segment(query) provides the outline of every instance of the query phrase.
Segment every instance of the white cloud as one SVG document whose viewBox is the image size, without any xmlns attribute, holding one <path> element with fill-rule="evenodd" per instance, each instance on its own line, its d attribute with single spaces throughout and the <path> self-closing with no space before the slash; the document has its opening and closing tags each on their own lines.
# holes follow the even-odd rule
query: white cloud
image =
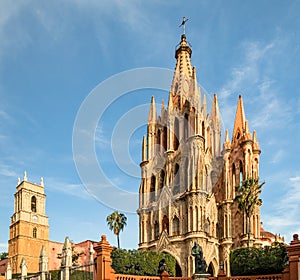
<svg viewBox="0 0 300 280">
<path fill-rule="evenodd" d="M 67 195 L 78 197 L 82 199 L 91 199 L 92 197 L 87 191 L 83 185 L 81 184 L 69 183 L 61 181 L 57 181 L 57 179 L 49 178 L 45 180 L 45 188 L 50 191 L 59 192 L 63 193 Z"/>
<path fill-rule="evenodd" d="M 6 164 L 0 164 L 0 174 L 3 176 L 7 177 L 11 177 L 18 178 L 18 174 L 14 171 L 15 168 Z"/>
<path fill-rule="evenodd" d="M 284 195 L 280 199 L 280 197 L 274 202 L 274 206 L 272 210 L 266 215 L 264 215 L 264 223 L 268 229 L 274 233 L 279 233 L 285 236 L 285 241 L 288 242 L 291 240 L 293 233 L 300 233 L 300 222 L 299 218 L 300 206 L 299 202 L 300 200 L 300 175 L 295 177 L 290 177 L 287 181 L 287 186 L 282 187 L 286 190 Z"/>
<path fill-rule="evenodd" d="M 239 64 L 232 67 L 231 72 L 230 79 L 223 85 L 219 91 L 219 98 L 220 102 L 225 109 L 222 113 L 226 127 L 232 123 L 236 107 L 232 105 L 232 95 L 242 94 L 246 110 L 246 116 L 249 120 L 250 129 L 252 127 L 266 129 L 274 129 L 290 122 L 292 115 L 292 104 L 286 101 L 284 95 L 279 89 L 280 86 L 274 78 L 272 78 L 275 70 L 274 59 L 279 53 L 284 54 L 286 45 L 284 40 L 278 36 L 267 42 L 260 42 L 256 41 L 252 42 L 246 41 L 241 46 L 241 51 L 243 58 Z M 248 115 L 247 112 L 252 112 Z"/>
</svg>

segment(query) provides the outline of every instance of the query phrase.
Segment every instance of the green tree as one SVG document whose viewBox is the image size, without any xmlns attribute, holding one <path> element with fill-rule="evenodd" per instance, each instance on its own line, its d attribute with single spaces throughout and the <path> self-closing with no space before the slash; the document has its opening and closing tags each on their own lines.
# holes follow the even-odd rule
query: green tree
<svg viewBox="0 0 300 280">
<path fill-rule="evenodd" d="M 252 248 L 239 248 L 231 251 L 230 256 L 230 271 L 233 276 L 257 275 L 272 274 L 281 273 L 287 265 L 288 257 L 286 248 L 284 244 L 275 242 L 272 246 L 266 246 L 262 248 L 250 247 Z"/>
<path fill-rule="evenodd" d="M 250 244 L 250 238 L 251 234 L 250 219 L 253 214 L 255 206 L 257 205 L 261 205 L 262 201 L 259 197 L 260 194 L 262 190 L 262 186 L 263 186 L 265 182 L 259 183 L 259 179 L 252 178 L 248 178 L 243 181 L 241 185 L 238 186 L 237 185 L 235 189 L 236 193 L 235 200 L 238 204 L 238 206 L 239 210 L 244 212 L 246 216 L 247 224 L 247 230 L 248 238 L 247 245 L 249 248 Z"/>
<path fill-rule="evenodd" d="M 1 253 L 0 254 L 0 260 L 5 259 L 8 257 L 8 253 L 7 252 L 3 252 Z"/>
<path fill-rule="evenodd" d="M 166 269 L 171 277 L 176 275 L 176 261 L 174 257 L 169 254 L 158 252 L 151 251 L 133 250 L 119 249 L 115 248 L 111 253 L 112 263 L 112 267 L 117 274 L 121 274 L 145 276 L 160 276 L 158 269 L 159 262 L 163 259 L 165 259 L 167 265 Z"/>
<path fill-rule="evenodd" d="M 120 244 L 119 235 L 120 233 L 124 228 L 127 224 L 126 225 L 127 218 L 123 213 L 119 213 L 117 210 L 112 213 L 113 214 L 108 215 L 106 220 L 107 222 L 107 224 L 110 230 L 112 230 L 117 237 L 118 248 L 120 249 Z"/>
</svg>

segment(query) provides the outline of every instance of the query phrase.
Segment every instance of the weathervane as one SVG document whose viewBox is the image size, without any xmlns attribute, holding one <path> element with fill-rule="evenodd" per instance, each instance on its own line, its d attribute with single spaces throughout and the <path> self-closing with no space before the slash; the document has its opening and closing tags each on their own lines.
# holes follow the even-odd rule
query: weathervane
<svg viewBox="0 0 300 280">
<path fill-rule="evenodd" d="M 185 35 L 185 25 L 188 20 L 187 18 L 183 17 L 182 23 L 178 26 L 181 27 L 182 26 L 183 31 L 183 35 Z"/>
</svg>

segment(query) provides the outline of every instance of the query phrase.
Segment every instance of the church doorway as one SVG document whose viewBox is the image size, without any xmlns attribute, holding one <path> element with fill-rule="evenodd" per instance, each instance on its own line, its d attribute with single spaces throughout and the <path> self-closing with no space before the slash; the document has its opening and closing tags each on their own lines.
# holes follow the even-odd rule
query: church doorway
<svg viewBox="0 0 300 280">
<path fill-rule="evenodd" d="M 212 276 L 214 276 L 214 270 L 212 262 L 211 261 L 208 267 L 207 272 Z"/>
<path fill-rule="evenodd" d="M 176 260 L 176 264 L 175 271 L 176 275 L 174 276 L 178 277 L 182 277 L 182 271 L 180 266 Z"/>
<path fill-rule="evenodd" d="M 182 270 L 179 263 L 175 257 L 173 255 L 166 251 L 164 251 L 161 253 L 172 256 L 174 257 L 176 262 L 175 265 L 175 275 L 173 276 L 178 277 L 182 277 Z"/>
</svg>

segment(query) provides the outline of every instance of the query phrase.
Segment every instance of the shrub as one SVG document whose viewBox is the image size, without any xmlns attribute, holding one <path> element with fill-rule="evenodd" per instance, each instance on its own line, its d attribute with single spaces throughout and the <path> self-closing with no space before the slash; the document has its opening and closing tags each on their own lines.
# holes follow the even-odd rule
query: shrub
<svg viewBox="0 0 300 280">
<path fill-rule="evenodd" d="M 161 253 L 150 251 L 131 250 L 119 249 L 115 248 L 112 252 L 111 256 L 112 258 L 112 267 L 118 275 L 119 274 L 144 275 L 145 276 L 158 276 L 158 264 L 161 259 L 165 259 L 167 264 L 167 270 L 170 276 L 175 276 L 176 261 L 174 257 L 168 254 Z"/>
<path fill-rule="evenodd" d="M 266 246 L 262 248 L 256 248 L 252 247 L 248 248 L 239 248 L 231 251 L 230 256 L 230 264 L 231 274 L 234 276 L 266 274 L 270 274 L 281 273 L 284 269 L 286 267 L 288 258 L 286 249 L 284 244 L 276 243 L 272 246 Z"/>
</svg>

